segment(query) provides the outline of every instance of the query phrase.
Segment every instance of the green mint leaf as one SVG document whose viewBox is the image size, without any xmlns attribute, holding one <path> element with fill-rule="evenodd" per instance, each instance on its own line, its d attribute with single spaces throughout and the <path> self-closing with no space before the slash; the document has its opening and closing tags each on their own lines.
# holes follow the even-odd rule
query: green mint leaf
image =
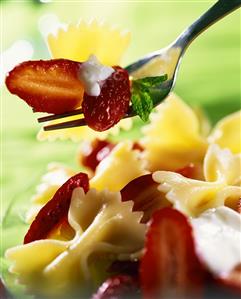
<svg viewBox="0 0 241 299">
<path fill-rule="evenodd" d="M 153 108 L 153 103 L 151 98 L 148 92 L 138 92 L 140 93 L 136 93 L 132 94 L 132 98 L 131 99 L 132 103 L 132 107 L 135 113 L 140 116 L 141 119 L 145 122 L 149 120 L 149 115 L 151 112 Z"/>
<path fill-rule="evenodd" d="M 133 80 L 134 84 L 138 85 L 138 87 L 143 86 L 141 87 L 151 88 L 155 87 L 159 85 L 163 82 L 167 80 L 167 74 L 161 76 L 147 77 L 135 80 Z"/>
<path fill-rule="evenodd" d="M 151 93 L 151 89 L 156 87 L 162 83 L 163 82 L 167 80 L 167 75 L 163 75 L 163 76 L 150 77 L 146 77 L 141 79 L 133 80 L 132 83 L 132 97 L 131 95 L 132 108 L 135 113 L 140 116 L 141 119 L 146 122 L 149 118 L 149 114 L 150 114 L 153 108 L 154 104 L 154 99 L 152 99 Z"/>
</svg>

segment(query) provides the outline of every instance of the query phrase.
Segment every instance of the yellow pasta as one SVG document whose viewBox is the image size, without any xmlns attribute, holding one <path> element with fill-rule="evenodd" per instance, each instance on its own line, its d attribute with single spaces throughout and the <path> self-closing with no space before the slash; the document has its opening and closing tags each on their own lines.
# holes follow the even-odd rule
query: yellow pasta
<svg viewBox="0 0 241 299">
<path fill-rule="evenodd" d="M 165 193 L 168 200 L 173 203 L 175 207 L 189 216 L 196 216 L 208 209 L 226 205 L 232 208 L 237 208 L 239 199 L 241 198 L 241 187 L 237 185 L 240 181 L 240 156 L 232 154 L 231 151 L 221 149 L 216 145 L 211 145 L 207 152 L 204 163 L 204 170 L 206 181 L 195 180 L 186 178 L 179 174 L 173 172 L 163 171 L 155 172 L 153 176 L 156 182 L 160 183 L 159 190 Z"/>
<path fill-rule="evenodd" d="M 86 195 L 82 188 L 76 188 L 73 192 L 68 217 L 69 223 L 75 232 L 75 236 L 69 241 L 52 240 L 49 239 L 37 241 L 9 249 L 6 254 L 7 257 L 13 264 L 10 271 L 17 274 L 21 282 L 27 285 L 30 290 L 34 290 L 37 294 L 49 297 L 58 298 L 64 294 L 72 294 L 77 286 L 85 288 L 92 283 L 91 261 L 95 261 L 95 257 L 101 255 L 103 259 L 108 258 L 105 267 L 109 265 L 111 261 L 118 259 L 128 260 L 143 247 L 145 234 L 145 225 L 139 223 L 142 216 L 141 212 L 132 212 L 133 202 L 122 202 L 120 193 L 114 193 L 107 191 L 98 192 L 92 188 Z M 96 263 L 94 268 L 98 268 Z"/>
<path fill-rule="evenodd" d="M 213 130 L 212 133 L 209 137 L 209 142 L 218 144 L 220 147 L 229 149 L 234 153 L 241 153 L 241 111 L 232 114 L 224 118 L 220 121 L 217 124 Z"/>
<path fill-rule="evenodd" d="M 146 173 L 145 166 L 145 162 L 142 158 L 140 152 L 132 149 L 132 142 L 123 142 L 118 144 L 106 158 L 100 162 L 100 163 L 97 167 L 96 172 L 94 176 L 90 181 L 90 186 L 99 190 L 107 189 L 111 191 L 117 191 L 121 190 L 124 186 L 132 180 Z"/>
<path fill-rule="evenodd" d="M 122 56 L 129 44 L 130 40 L 130 32 L 118 29 L 105 23 L 94 20 L 88 23 L 82 20 L 81 20 L 78 25 L 69 25 L 67 29 L 68 30 L 60 29 L 56 35 L 50 35 L 48 38 L 48 44 L 50 52 L 53 58 L 64 58 L 76 61 L 86 61 L 92 53 L 94 54 L 102 64 L 111 66 L 120 64 Z"/>
<path fill-rule="evenodd" d="M 143 130 L 144 136 L 141 142 L 145 150 L 144 153 L 144 157 L 148 162 L 148 167 L 151 171 L 160 170 L 176 170 L 185 166 L 190 163 L 198 163 L 202 162 L 204 156 L 207 148 L 207 141 L 200 133 L 200 126 L 195 113 L 179 98 L 172 93 L 163 103 L 158 106 L 157 111 L 152 113 L 150 117 L 151 121 L 149 125 L 145 126 Z"/>
<path fill-rule="evenodd" d="M 228 149 L 221 149 L 218 145 L 214 144 L 209 146 L 209 148 L 206 154 L 204 162 L 204 174 L 206 181 L 212 182 L 215 181 L 223 182 L 228 185 L 241 185 L 241 154 L 234 154 Z"/>
</svg>

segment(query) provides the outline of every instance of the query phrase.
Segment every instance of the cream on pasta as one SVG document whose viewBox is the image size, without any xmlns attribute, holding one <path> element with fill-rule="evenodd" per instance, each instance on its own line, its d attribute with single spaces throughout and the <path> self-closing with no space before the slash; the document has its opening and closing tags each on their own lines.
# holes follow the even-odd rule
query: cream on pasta
<svg viewBox="0 0 241 299">
<path fill-rule="evenodd" d="M 190 219 L 192 225 L 197 249 L 201 258 L 206 265 L 215 275 L 224 277 L 238 265 L 241 263 L 241 215 L 238 213 L 227 207 L 222 206 L 215 209 L 211 209 L 206 211 L 197 218 Z"/>
</svg>

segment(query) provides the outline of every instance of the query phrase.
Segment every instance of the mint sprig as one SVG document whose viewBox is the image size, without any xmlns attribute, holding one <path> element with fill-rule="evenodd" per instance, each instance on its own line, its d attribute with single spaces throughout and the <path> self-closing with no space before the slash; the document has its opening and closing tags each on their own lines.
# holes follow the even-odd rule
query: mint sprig
<svg viewBox="0 0 241 299">
<path fill-rule="evenodd" d="M 162 75 L 164 76 L 146 77 L 141 79 L 137 79 L 132 81 L 132 91 L 131 89 L 132 94 L 131 96 L 132 108 L 135 113 L 140 116 L 140 117 L 144 122 L 148 121 L 149 117 L 154 105 L 153 104 L 154 101 L 152 97 L 151 90 L 152 89 L 157 87 L 163 82 L 167 80 L 167 75 Z"/>
</svg>

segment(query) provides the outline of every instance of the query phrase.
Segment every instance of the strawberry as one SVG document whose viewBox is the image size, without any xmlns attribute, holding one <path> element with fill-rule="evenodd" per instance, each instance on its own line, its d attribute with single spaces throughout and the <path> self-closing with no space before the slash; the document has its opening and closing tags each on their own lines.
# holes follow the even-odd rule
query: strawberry
<svg viewBox="0 0 241 299">
<path fill-rule="evenodd" d="M 134 202 L 133 211 L 143 211 L 144 213 L 141 222 L 145 223 L 149 221 L 154 211 L 163 207 L 169 206 L 172 204 L 166 200 L 164 194 L 160 192 L 157 188 L 159 184 L 155 182 L 152 178 L 152 174 L 148 174 L 139 177 L 133 180 L 126 185 L 121 191 L 122 201 L 127 201 L 131 200 Z"/>
<path fill-rule="evenodd" d="M 195 170 L 196 172 L 195 165 L 191 163 L 190 164 L 182 168 L 176 170 L 175 172 L 176 172 L 184 176 L 185 177 L 190 178 L 194 178 L 195 176 Z"/>
<path fill-rule="evenodd" d="M 24 244 L 32 242 L 38 240 L 47 238 L 50 233 L 60 225 L 63 225 L 67 217 L 71 198 L 73 190 L 78 187 L 82 187 L 86 193 L 89 188 L 89 183 L 88 176 L 84 173 L 80 173 L 72 177 L 61 186 L 54 195 L 52 199 L 41 209 L 35 219 L 32 223 L 24 239 Z"/>
<path fill-rule="evenodd" d="M 134 142 L 133 146 L 133 150 L 140 150 L 138 151 L 143 152 L 144 150 L 144 149 L 140 143 L 136 142 Z"/>
<path fill-rule="evenodd" d="M 115 146 L 115 144 L 105 140 L 103 140 L 96 139 L 90 143 L 84 144 L 80 151 L 80 159 L 79 157 L 80 164 L 86 167 L 91 169 L 92 171 L 96 171 L 95 170 L 98 165 L 105 157 L 109 155 L 109 154 Z"/>
<path fill-rule="evenodd" d="M 91 142 L 88 142 L 84 143 L 80 150 L 79 155 L 79 159 L 80 165 L 82 165 L 86 167 L 91 169 L 94 172 L 101 161 L 108 156 L 116 144 L 112 142 L 106 140 L 102 140 L 96 139 Z M 136 150 L 143 151 L 143 149 L 136 141 L 133 145 L 133 150 Z"/>
<path fill-rule="evenodd" d="M 241 264 L 239 264 L 224 278 L 220 278 L 216 280 L 216 288 L 218 289 L 222 288 L 224 292 L 230 293 L 228 298 L 231 298 L 231 296 L 241 299 Z"/>
<path fill-rule="evenodd" d="M 143 293 L 144 299 L 179 298 L 199 298 L 207 275 L 198 258 L 195 251 L 192 229 L 187 219 L 183 214 L 176 210 L 168 207 L 161 209 L 154 213 L 147 233 L 145 247 L 144 255 L 141 261 L 140 268 L 140 274 L 141 286 Z"/>
<path fill-rule="evenodd" d="M 10 92 L 17 95 L 25 101 L 28 105 L 32 107 L 35 112 L 44 112 L 58 114 L 74 110 L 81 105 L 83 98 L 84 90 L 82 82 L 78 79 L 79 70 L 81 63 L 72 61 L 65 59 L 53 59 L 55 60 L 41 61 L 30 61 L 24 62 L 15 67 L 8 75 L 6 79 L 6 84 Z"/>
<path fill-rule="evenodd" d="M 102 86 L 101 91 L 99 96 L 91 96 L 84 93 L 84 99 L 82 105 L 84 115 L 87 125 L 93 129 L 97 131 L 102 131 L 106 130 L 110 128 L 120 121 L 124 116 L 129 108 L 129 104 L 131 95 L 130 90 L 130 85 L 128 72 L 120 67 L 116 66 L 117 67 L 112 67 L 116 70 L 111 75 L 111 76 L 104 81 Z"/>
<path fill-rule="evenodd" d="M 131 276 L 123 275 L 118 275 L 120 276 L 115 276 L 108 279 L 100 286 L 96 294 L 93 295 L 92 299 L 119 299 L 134 298 L 136 299 L 140 298 L 140 294 L 137 279 Z"/>
</svg>

